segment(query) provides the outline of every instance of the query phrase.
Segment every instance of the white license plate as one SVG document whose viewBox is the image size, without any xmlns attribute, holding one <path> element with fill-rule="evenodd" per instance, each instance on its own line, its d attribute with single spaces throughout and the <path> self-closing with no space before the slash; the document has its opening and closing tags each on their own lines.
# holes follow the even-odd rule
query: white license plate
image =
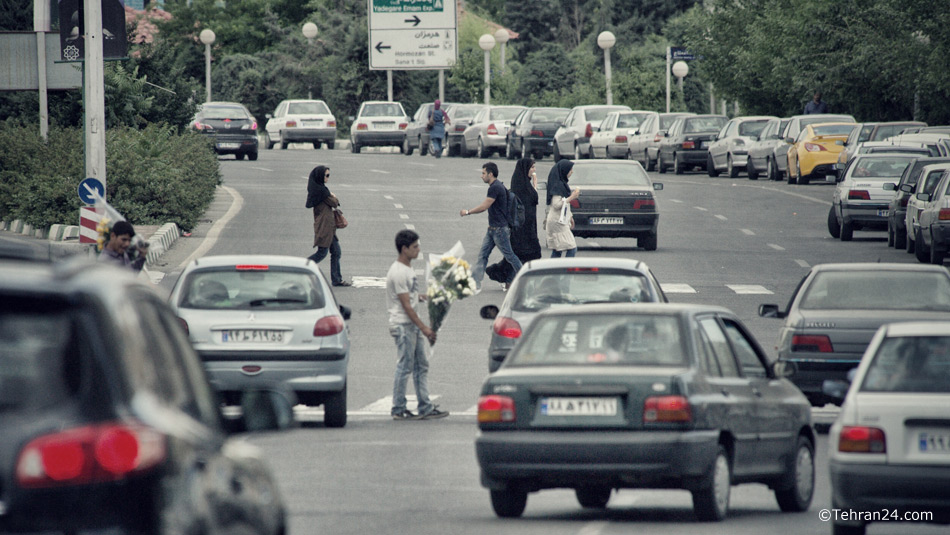
<svg viewBox="0 0 950 535">
<path fill-rule="evenodd" d="M 699 145 L 701 149 L 702 148 L 707 148 L 709 144 L 709 142 L 707 141 L 701 141 Z"/>
<path fill-rule="evenodd" d="M 240 148 L 240 143 L 220 143 L 216 146 L 221 149 L 235 149 Z"/>
<path fill-rule="evenodd" d="M 617 415 L 618 402 L 617 398 L 593 397 L 553 397 L 549 398 L 542 398 L 540 409 L 542 415 L 553 416 L 613 416 Z"/>
<path fill-rule="evenodd" d="M 880 217 L 887 217 L 889 213 L 889 211 L 887 210 L 877 210 L 877 216 Z"/>
<path fill-rule="evenodd" d="M 547 143 L 548 147 L 553 147 L 554 142 L 552 141 L 550 141 Z"/>
<path fill-rule="evenodd" d="M 317 127 L 322 126 L 323 122 L 320 120 L 316 120 L 318 121 L 305 121 L 303 122 L 303 126 L 308 127 Z"/>
<path fill-rule="evenodd" d="M 592 217 L 589 219 L 589 223 L 594 225 L 598 224 L 602 224 L 607 225 L 607 224 L 616 225 L 623 224 L 624 220 L 623 217 Z"/>
<path fill-rule="evenodd" d="M 229 330 L 221 331 L 221 341 L 225 343 L 278 343 L 284 341 L 284 331 L 266 330 L 254 330 L 245 329 L 241 330 Z"/>
<path fill-rule="evenodd" d="M 918 436 L 919 451 L 923 453 L 934 454 L 950 454 L 950 433 L 939 433 L 921 432 Z"/>
<path fill-rule="evenodd" d="M 395 123 L 375 123 L 374 126 L 376 130 L 395 130 Z"/>
</svg>

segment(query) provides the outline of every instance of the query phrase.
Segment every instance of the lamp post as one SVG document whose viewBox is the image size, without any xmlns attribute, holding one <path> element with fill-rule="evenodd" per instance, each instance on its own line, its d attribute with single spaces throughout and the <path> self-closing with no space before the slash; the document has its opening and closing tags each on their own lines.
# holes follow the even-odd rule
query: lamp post
<svg viewBox="0 0 950 535">
<path fill-rule="evenodd" d="M 683 94 L 683 79 L 688 73 L 689 69 L 688 64 L 684 61 L 676 61 L 672 66 L 672 73 L 677 79 L 680 92 L 684 99 L 685 97 Z"/>
<path fill-rule="evenodd" d="M 606 85 L 606 99 L 607 105 L 612 105 L 611 74 L 610 52 L 610 48 L 614 46 L 616 39 L 615 35 L 609 31 L 603 31 L 597 36 L 597 45 L 604 50 L 604 58 Z"/>
<path fill-rule="evenodd" d="M 501 45 L 500 50 L 500 69 L 503 75 L 505 69 L 506 49 L 506 44 L 509 39 L 509 35 L 507 29 L 499 28 L 494 34 L 494 39 Z"/>
<path fill-rule="evenodd" d="M 318 29 L 317 25 L 311 22 L 306 22 L 302 28 L 302 34 L 306 37 L 308 41 L 308 45 L 312 46 L 314 38 L 318 35 Z M 308 99 L 312 99 L 312 85 L 308 83 Z"/>
<path fill-rule="evenodd" d="M 205 29 L 200 32 L 199 37 L 200 41 L 205 45 L 205 52 L 206 74 L 205 78 L 206 92 L 206 102 L 211 102 L 211 44 L 213 44 L 216 38 L 215 33 L 209 29 Z"/>
<path fill-rule="evenodd" d="M 490 105 L 490 51 L 494 48 L 496 41 L 492 35 L 488 34 L 484 34 L 478 39 L 479 47 L 484 50 L 484 79 L 485 83 L 484 96 L 485 104 Z"/>
</svg>

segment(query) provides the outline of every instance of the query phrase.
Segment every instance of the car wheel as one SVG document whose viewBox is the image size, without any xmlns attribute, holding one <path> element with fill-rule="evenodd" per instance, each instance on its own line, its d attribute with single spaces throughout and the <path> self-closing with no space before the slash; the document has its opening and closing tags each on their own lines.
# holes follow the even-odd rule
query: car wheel
<svg viewBox="0 0 950 535">
<path fill-rule="evenodd" d="M 254 151 L 256 152 L 248 153 L 247 156 L 250 161 L 256 161 L 258 158 L 258 152 Z"/>
<path fill-rule="evenodd" d="M 594 508 L 601 509 L 606 508 L 613 490 L 609 487 L 596 487 L 583 487 L 575 489 L 575 495 L 580 505 L 585 508 Z"/>
<path fill-rule="evenodd" d="M 270 150 L 273 149 L 275 143 L 272 141 L 268 133 L 265 131 L 263 139 L 264 143 L 266 149 Z"/>
<path fill-rule="evenodd" d="M 806 511 L 809 507 L 813 498 L 815 477 L 814 462 L 814 447 L 810 440 L 803 436 L 799 436 L 797 441 L 795 458 L 793 460 L 795 466 L 790 466 L 788 471 L 784 477 L 783 486 L 775 490 L 775 497 L 782 512 L 799 512 Z"/>
<path fill-rule="evenodd" d="M 827 220 L 828 230 L 831 237 L 835 239 L 839 239 L 840 235 L 841 227 L 836 215 L 834 206 L 832 206 L 829 211 Z"/>
<path fill-rule="evenodd" d="M 707 162 L 706 166 L 707 170 L 708 177 L 719 177 L 719 171 L 715 167 L 711 154 L 707 154 Z"/>
<path fill-rule="evenodd" d="M 410 144 L 409 141 L 408 137 L 404 139 L 402 147 L 402 153 L 408 156 L 412 154 L 414 149 Z"/>
<path fill-rule="evenodd" d="M 456 145 L 449 145 L 448 148 L 448 156 L 451 157 L 455 157 L 459 155 L 459 153 L 460 147 Z"/>
<path fill-rule="evenodd" d="M 854 228 L 852 223 L 848 222 L 847 223 L 842 221 L 840 225 L 839 237 L 841 241 L 851 241 L 853 238 L 853 232 Z"/>
<path fill-rule="evenodd" d="M 283 151 L 284 150 L 288 148 L 289 141 L 284 140 L 282 131 L 280 131 L 279 134 L 279 141 L 280 147 Z"/>
<path fill-rule="evenodd" d="M 937 247 L 937 242 L 932 238 L 930 250 L 930 263 L 937 265 L 942 265 L 944 261 L 946 255 L 946 251 L 942 250 Z"/>
<path fill-rule="evenodd" d="M 488 158 L 491 154 L 489 150 L 486 149 L 483 139 L 480 136 L 477 141 L 477 156 L 480 158 Z"/>
<path fill-rule="evenodd" d="M 894 243 L 894 247 L 899 250 L 907 248 L 907 236 L 905 232 L 899 232 L 895 230 Z"/>
<path fill-rule="evenodd" d="M 640 236 L 638 239 L 638 246 L 648 251 L 654 251 L 657 249 L 658 241 L 658 236 L 656 231 L 653 231 L 645 235 Z"/>
<path fill-rule="evenodd" d="M 725 447 L 721 445 L 704 483 L 704 488 L 692 492 L 694 511 L 699 521 L 720 521 L 724 519 L 728 512 L 731 487 L 731 468 Z"/>
<path fill-rule="evenodd" d="M 749 180 L 758 180 L 759 174 L 758 170 L 755 167 L 750 157 L 747 162 L 746 172 Z"/>
<path fill-rule="evenodd" d="M 889 220 L 888 224 L 887 235 L 887 245 L 889 248 L 894 246 L 895 238 L 895 233 L 893 228 Z"/>
<path fill-rule="evenodd" d="M 658 153 L 658 156 L 656 165 L 658 173 L 663 174 L 665 174 L 666 170 L 666 168 L 664 164 L 663 159 L 662 153 Z"/>
<path fill-rule="evenodd" d="M 320 143 L 319 141 L 315 141 L 311 143 L 314 149 L 319 149 L 320 147 Z"/>
<path fill-rule="evenodd" d="M 644 150 L 644 156 L 645 166 L 647 171 L 654 171 L 656 165 L 654 161 L 650 159 L 648 151 Z"/>
<path fill-rule="evenodd" d="M 245 157 L 245 153 L 237 153 L 235 154 L 236 160 L 244 160 Z"/>
<path fill-rule="evenodd" d="M 330 150 L 334 150 L 335 146 L 335 141 L 328 141 L 326 142 L 325 143 L 326 149 Z"/>
<path fill-rule="evenodd" d="M 767 170 L 766 174 L 769 181 L 775 181 L 780 180 L 781 177 L 778 175 L 777 170 L 776 164 L 772 158 L 767 158 L 766 164 Z"/>
<path fill-rule="evenodd" d="M 354 153 L 359 154 L 361 149 L 360 145 L 359 144 L 355 142 L 351 142 L 351 152 Z"/>
<path fill-rule="evenodd" d="M 594 159 L 596 158 L 593 145 L 589 144 L 587 159 Z M 609 158 L 609 154 L 607 154 L 607 150 L 605 147 L 605 157 Z"/>
<path fill-rule="evenodd" d="M 574 160 L 576 161 L 580 160 L 584 157 L 583 156 L 581 152 L 580 147 L 578 143 L 574 143 Z"/>
<path fill-rule="evenodd" d="M 515 158 L 515 151 L 510 139 L 506 143 L 506 158 L 509 160 L 514 160 Z"/>
<path fill-rule="evenodd" d="M 674 153 L 673 158 L 673 166 L 674 174 L 679 175 L 683 174 L 685 170 L 684 166 L 680 160 L 680 156 L 678 153 Z"/>
<path fill-rule="evenodd" d="M 737 178 L 740 170 L 736 167 L 734 165 L 731 155 L 727 155 L 727 170 L 729 178 Z"/>
<path fill-rule="evenodd" d="M 345 383 L 343 388 L 340 392 L 334 393 L 324 401 L 324 423 L 326 427 L 333 428 L 341 428 L 345 426 L 347 421 L 347 387 Z"/>
<path fill-rule="evenodd" d="M 497 516 L 503 518 L 516 518 L 522 515 L 526 506 L 527 496 L 527 492 L 518 490 L 505 489 L 507 490 L 491 490 L 490 492 L 492 507 Z"/>
<path fill-rule="evenodd" d="M 425 156 L 428 154 L 431 141 L 431 139 L 429 143 L 423 143 L 421 135 L 418 140 L 419 148 L 419 152 L 420 156 Z"/>
<path fill-rule="evenodd" d="M 554 145 L 553 158 L 555 162 L 555 163 L 563 159 L 559 151 L 557 142 L 555 142 Z"/>
<path fill-rule="evenodd" d="M 918 229 L 915 235 L 915 256 L 920 263 L 929 263 L 930 257 L 930 251 L 923 239 L 923 235 L 921 229 Z"/>
<path fill-rule="evenodd" d="M 810 181 L 809 177 L 802 174 L 800 166 L 800 162 L 796 161 L 796 171 L 798 179 L 798 184 L 803 185 L 808 185 Z"/>
</svg>

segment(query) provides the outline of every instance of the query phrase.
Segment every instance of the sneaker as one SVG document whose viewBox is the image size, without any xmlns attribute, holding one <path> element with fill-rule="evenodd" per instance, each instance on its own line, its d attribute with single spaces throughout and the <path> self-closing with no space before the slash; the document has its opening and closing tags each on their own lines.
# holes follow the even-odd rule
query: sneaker
<svg viewBox="0 0 950 535">
<path fill-rule="evenodd" d="M 393 413 L 392 416 L 393 420 L 412 420 L 419 419 L 419 416 L 406 409 L 402 411 L 397 413 Z"/>
<path fill-rule="evenodd" d="M 426 420 L 439 419 L 447 417 L 449 415 L 449 411 L 442 411 L 434 407 L 433 410 L 425 414 L 420 416 L 419 419 Z"/>
<path fill-rule="evenodd" d="M 480 285 L 477 285 L 473 295 L 477 295 L 481 293 L 482 289 Z"/>
</svg>

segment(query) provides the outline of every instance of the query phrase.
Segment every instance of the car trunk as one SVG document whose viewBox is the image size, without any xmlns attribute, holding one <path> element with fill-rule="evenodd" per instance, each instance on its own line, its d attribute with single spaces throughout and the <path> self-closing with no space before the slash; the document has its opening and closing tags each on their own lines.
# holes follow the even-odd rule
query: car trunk
<svg viewBox="0 0 950 535">
<path fill-rule="evenodd" d="M 536 137 L 540 137 L 553 138 L 554 135 L 559 127 L 559 124 L 554 122 L 539 122 L 531 125 L 532 136 Z M 541 132 L 542 136 L 537 136 L 534 132 Z"/>
<path fill-rule="evenodd" d="M 947 395 L 943 393 L 875 393 L 857 393 L 857 422 L 873 422 L 868 425 L 882 429 L 885 433 L 887 464 L 937 465 L 950 466 L 950 416 L 947 412 Z"/>
<path fill-rule="evenodd" d="M 651 192 L 640 188 L 632 188 L 620 186 L 603 187 L 593 186 L 584 186 L 581 194 L 573 211 L 577 213 L 605 213 L 652 212 L 656 210 L 654 197 Z"/>
<path fill-rule="evenodd" d="M 683 148 L 687 149 L 691 148 L 687 145 L 692 141 L 693 145 L 692 149 L 707 149 L 711 143 L 717 132 L 706 132 L 704 133 L 691 133 L 683 135 Z"/>
<path fill-rule="evenodd" d="M 876 203 L 888 203 L 894 196 L 894 190 L 885 190 L 884 187 L 886 183 L 897 184 L 900 180 L 900 176 L 896 177 L 853 177 L 854 183 L 849 190 L 854 191 L 868 191 L 869 201 Z M 854 202 L 852 199 L 848 202 Z"/>
<path fill-rule="evenodd" d="M 861 357 L 878 328 L 883 324 L 896 321 L 912 321 L 947 320 L 950 314 L 943 312 L 915 310 L 809 310 L 795 327 L 795 335 L 818 336 L 827 336 L 830 340 L 834 353 L 812 353 L 812 357 L 819 358 L 826 355 L 828 359 L 835 359 L 846 353 Z"/>
</svg>

